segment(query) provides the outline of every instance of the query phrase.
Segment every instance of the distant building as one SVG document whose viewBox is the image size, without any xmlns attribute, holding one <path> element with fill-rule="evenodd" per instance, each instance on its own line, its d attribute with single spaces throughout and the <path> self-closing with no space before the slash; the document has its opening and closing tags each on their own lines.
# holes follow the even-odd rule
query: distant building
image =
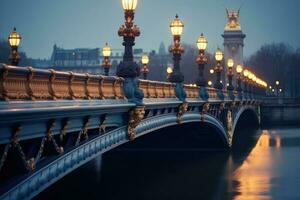
<svg viewBox="0 0 300 200">
<path fill-rule="evenodd" d="M 97 48 L 93 49 L 87 48 L 65 49 L 58 47 L 54 45 L 52 54 L 51 59 L 51 68 L 61 71 L 71 71 L 81 73 L 104 74 L 104 70 L 102 66 L 101 66 L 103 58 L 101 51 L 101 49 Z M 110 58 L 111 60 L 112 66 L 110 69 L 110 75 L 115 75 L 116 73 L 117 66 L 122 59 L 123 61 L 123 49 L 112 49 L 112 53 Z M 134 55 L 135 61 L 139 63 L 141 59 L 143 53 L 143 49 L 134 49 Z"/>
</svg>

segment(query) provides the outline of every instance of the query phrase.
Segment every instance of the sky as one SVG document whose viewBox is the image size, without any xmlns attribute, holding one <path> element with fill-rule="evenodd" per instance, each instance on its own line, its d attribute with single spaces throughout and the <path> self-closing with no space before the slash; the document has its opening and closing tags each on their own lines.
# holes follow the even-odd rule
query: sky
<svg viewBox="0 0 300 200">
<path fill-rule="evenodd" d="M 258 50 L 262 44 L 277 42 L 285 42 L 295 48 L 300 47 L 300 0 L 140 0 L 136 12 L 135 23 L 141 28 L 141 36 L 136 39 L 136 48 L 142 48 L 147 51 L 157 50 L 162 41 L 167 46 L 171 43 L 172 39 L 169 26 L 177 13 L 185 25 L 182 42 L 194 45 L 199 35 L 203 32 L 208 41 L 208 51 L 212 52 L 223 45 L 222 33 L 227 20 L 225 8 L 237 9 L 241 6 L 240 20 L 243 31 L 246 35 L 244 51 L 246 57 Z M 117 34 L 118 28 L 124 23 L 124 16 L 120 0 L 0 0 L 0 38 L 7 38 L 13 27 L 15 26 L 23 39 L 20 47 L 21 51 L 25 51 L 30 58 L 50 58 L 54 44 L 64 48 L 101 48 L 107 41 L 112 48 L 122 48 L 122 39 Z"/>
</svg>

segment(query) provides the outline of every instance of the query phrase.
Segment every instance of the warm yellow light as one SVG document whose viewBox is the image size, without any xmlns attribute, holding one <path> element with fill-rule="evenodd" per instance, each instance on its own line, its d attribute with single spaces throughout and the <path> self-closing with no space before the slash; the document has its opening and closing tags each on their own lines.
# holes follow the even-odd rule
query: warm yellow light
<svg viewBox="0 0 300 200">
<path fill-rule="evenodd" d="M 136 9 L 138 2 L 138 0 L 122 0 L 122 5 L 124 10 L 127 11 L 134 11 Z"/>
<path fill-rule="evenodd" d="M 232 68 L 234 65 L 234 60 L 231 58 L 229 58 L 227 62 L 227 64 L 228 68 Z"/>
<path fill-rule="evenodd" d="M 207 41 L 202 32 L 201 34 L 197 41 L 197 45 L 198 49 L 204 51 L 207 47 L 208 42 Z"/>
<path fill-rule="evenodd" d="M 213 74 L 214 73 L 214 69 L 210 69 L 210 74 Z"/>
<path fill-rule="evenodd" d="M 111 49 L 108 45 L 108 43 L 106 43 L 102 50 L 102 53 L 104 57 L 110 57 L 111 53 Z"/>
<path fill-rule="evenodd" d="M 272 89 L 272 86 L 269 86 L 269 89 Z"/>
<path fill-rule="evenodd" d="M 208 81 L 208 85 L 211 86 L 212 85 L 212 81 Z"/>
<path fill-rule="evenodd" d="M 170 26 L 172 35 L 175 36 L 181 36 L 183 31 L 184 25 L 178 17 L 178 15 L 176 15 L 175 19 L 171 22 Z"/>
<path fill-rule="evenodd" d="M 254 76 L 255 75 L 251 72 L 249 72 L 248 77 L 250 80 L 253 80 Z"/>
<path fill-rule="evenodd" d="M 221 61 L 222 61 L 224 55 L 222 51 L 218 48 L 216 52 L 215 53 L 215 57 L 216 61 L 220 62 Z"/>
<path fill-rule="evenodd" d="M 15 29 L 14 27 L 13 32 L 10 33 L 8 40 L 11 47 L 18 47 L 20 43 L 22 38 L 21 37 L 16 31 L 16 27 Z"/>
<path fill-rule="evenodd" d="M 249 72 L 246 68 L 243 73 L 243 74 L 246 78 L 247 76 L 248 78 Z"/>
<path fill-rule="evenodd" d="M 143 55 L 141 60 L 143 65 L 147 65 L 149 62 L 149 58 L 147 54 L 145 54 Z"/>
<path fill-rule="evenodd" d="M 197 87 L 197 84 L 193 84 L 193 87 Z"/>
<path fill-rule="evenodd" d="M 277 87 L 280 83 L 279 81 L 276 81 L 276 82 Z"/>
<path fill-rule="evenodd" d="M 240 73 L 238 74 L 242 73 L 243 69 L 244 68 L 240 65 L 237 65 L 236 69 L 237 73 Z"/>
<path fill-rule="evenodd" d="M 168 67 L 167 70 L 168 75 L 169 74 L 173 73 L 173 68 L 172 67 Z"/>
</svg>

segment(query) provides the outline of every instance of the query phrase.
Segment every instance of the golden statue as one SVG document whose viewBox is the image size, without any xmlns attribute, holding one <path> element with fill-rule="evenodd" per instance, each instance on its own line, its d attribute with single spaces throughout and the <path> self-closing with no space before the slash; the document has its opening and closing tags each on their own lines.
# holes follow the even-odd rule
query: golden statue
<svg viewBox="0 0 300 200">
<path fill-rule="evenodd" d="M 241 30 L 241 27 L 239 21 L 240 10 L 236 11 L 231 11 L 227 9 L 226 10 L 228 21 L 225 27 L 225 30 Z"/>
</svg>

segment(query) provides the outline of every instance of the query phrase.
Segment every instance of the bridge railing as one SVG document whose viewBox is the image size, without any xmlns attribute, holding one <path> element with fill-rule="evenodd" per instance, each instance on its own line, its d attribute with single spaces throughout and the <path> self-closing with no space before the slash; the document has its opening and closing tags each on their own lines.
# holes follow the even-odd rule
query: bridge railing
<svg viewBox="0 0 300 200">
<path fill-rule="evenodd" d="M 123 79 L 119 77 L 108 77 L 100 75 L 81 74 L 70 72 L 63 72 L 52 70 L 46 70 L 36 69 L 29 67 L 18 67 L 3 65 L 0 68 L 1 75 L 0 88 L 0 98 L 7 100 L 20 100 L 29 99 L 33 100 L 66 99 L 124 99 L 125 97 L 123 90 Z"/>
<path fill-rule="evenodd" d="M 31 67 L 16 67 L 3 64 L 0 68 L 0 98 L 6 100 L 57 100 L 92 99 L 98 99 L 102 100 L 107 99 L 126 99 L 123 87 L 124 79 L 116 76 L 108 76 L 85 74 L 70 72 L 56 71 L 51 69 L 49 70 L 35 69 Z M 143 91 L 145 99 L 154 98 L 176 98 L 175 83 L 146 80 L 139 80 L 139 88 Z M 200 98 L 199 92 L 200 90 L 199 86 L 185 85 L 183 87 L 187 95 L 187 98 Z M 208 87 L 206 89 L 209 99 L 218 99 L 218 90 L 214 88 Z M 231 99 L 230 94 L 237 98 L 239 96 L 237 91 L 228 92 L 227 90 L 223 90 L 222 93 L 225 99 Z M 252 99 L 254 94 L 242 93 L 245 95 L 242 95 L 244 99 Z"/>
<path fill-rule="evenodd" d="M 139 87 L 144 93 L 144 98 L 176 98 L 175 91 L 175 84 L 167 82 L 163 82 L 144 80 L 140 80 L 139 83 Z"/>
</svg>

